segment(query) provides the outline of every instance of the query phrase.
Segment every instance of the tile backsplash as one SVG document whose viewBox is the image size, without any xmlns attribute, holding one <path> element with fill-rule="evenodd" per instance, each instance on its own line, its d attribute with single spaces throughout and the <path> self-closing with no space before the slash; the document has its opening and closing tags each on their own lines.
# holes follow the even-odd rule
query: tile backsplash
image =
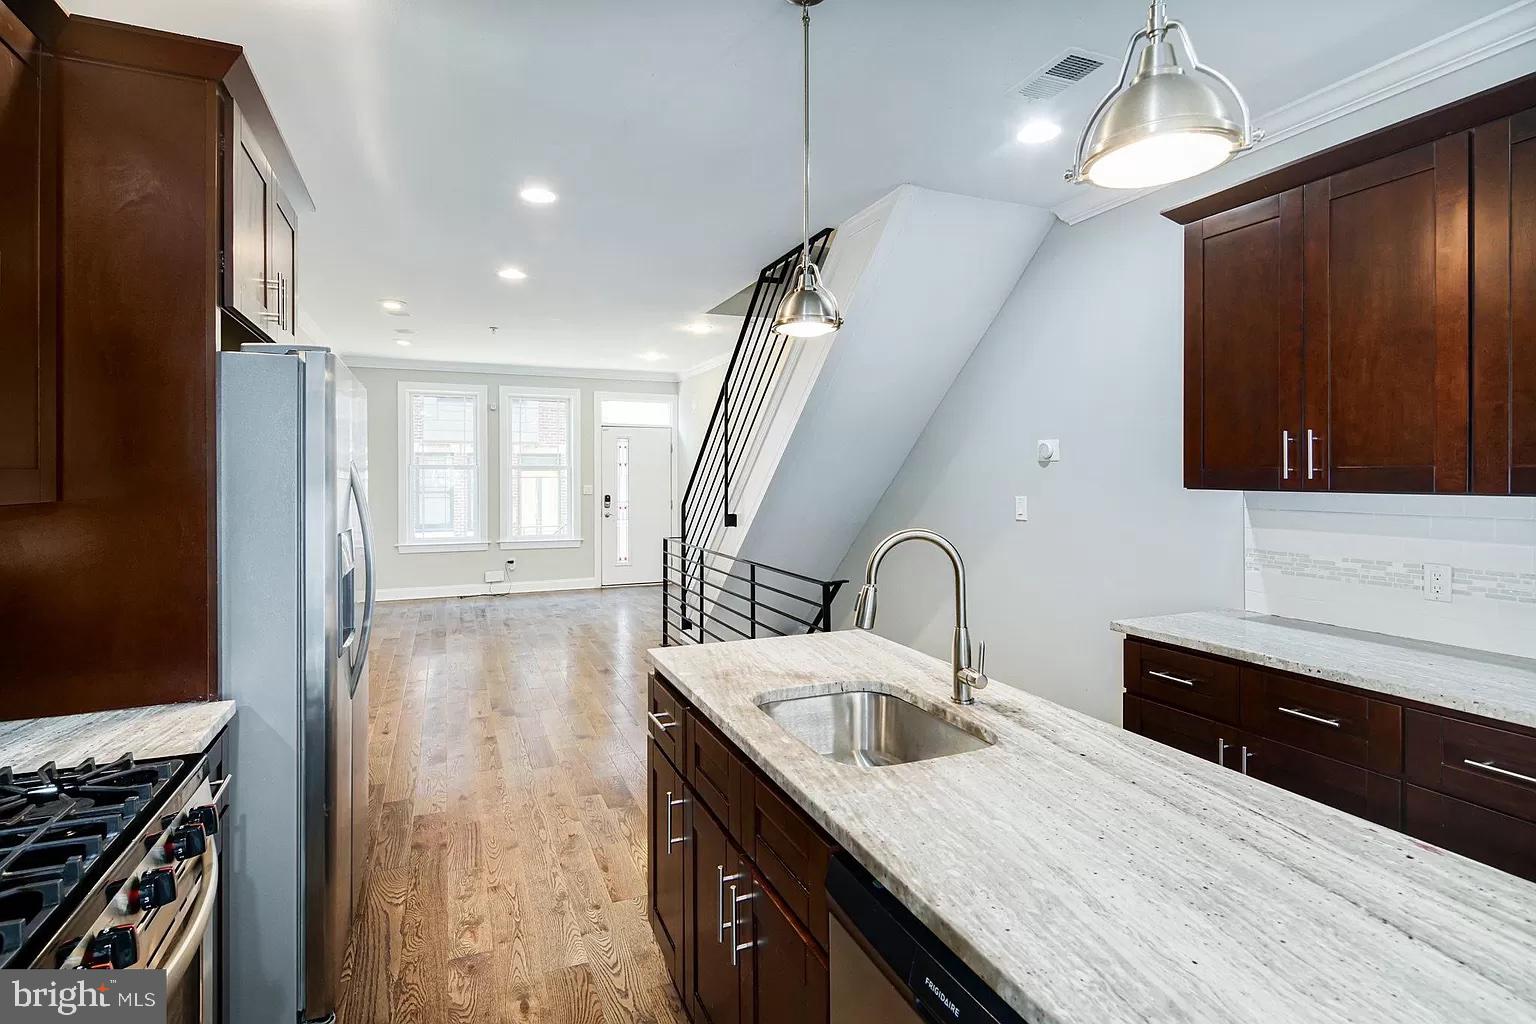
<svg viewBox="0 0 1536 1024">
<path fill-rule="evenodd" d="M 1270 493 L 1245 493 L 1245 606 L 1248 610 L 1536 658 L 1536 498 Z M 1424 566 L 1428 563 L 1452 566 L 1451 601 L 1439 603 L 1425 598 Z"/>
</svg>

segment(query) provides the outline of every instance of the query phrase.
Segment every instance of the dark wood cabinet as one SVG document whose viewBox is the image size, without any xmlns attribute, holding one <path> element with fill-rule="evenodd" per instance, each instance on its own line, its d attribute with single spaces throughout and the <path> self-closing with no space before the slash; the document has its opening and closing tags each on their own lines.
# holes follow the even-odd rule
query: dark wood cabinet
<svg viewBox="0 0 1536 1024">
<path fill-rule="evenodd" d="M 695 1024 L 739 1024 L 750 1020 L 750 986 L 746 977 L 743 953 L 752 948 L 750 904 L 754 898 L 751 867 L 724 828 L 706 809 L 695 808 L 689 827 L 690 862 L 689 883 L 691 910 L 688 937 L 687 1004 Z"/>
<path fill-rule="evenodd" d="M 0 506 L 52 502 L 57 496 L 57 450 L 56 345 L 50 317 L 45 327 L 45 249 L 52 241 L 44 229 L 43 96 L 40 59 L 35 39 L 0 6 L 0 117 L 0 326 L 0 448 Z"/>
<path fill-rule="evenodd" d="M 799 1024 L 827 1024 L 830 1011 L 828 956 L 773 891 L 759 881 L 754 883 L 750 903 L 750 950 L 745 951 L 749 1002 L 747 1020 L 755 1022 L 779 1022 Z"/>
<path fill-rule="evenodd" d="M 1472 491 L 1484 494 L 1536 494 L 1536 108 L 1476 128 L 1473 134 L 1474 275 L 1472 387 L 1473 415 Z"/>
<path fill-rule="evenodd" d="M 653 931 L 666 963 L 680 991 L 685 991 L 685 895 L 688 880 L 687 833 L 688 806 L 681 777 L 668 759 L 653 742 L 648 749 L 648 790 L 650 821 L 648 852 L 648 905 Z"/>
<path fill-rule="evenodd" d="M 1124 728 L 1147 738 L 1389 828 L 1400 830 L 1536 881 L 1536 731 L 1453 712 L 1433 712 L 1400 699 L 1129 637 L 1125 643 Z M 1207 700 L 1217 681 L 1231 679 L 1233 702 Z M 1146 685 L 1150 672 L 1177 676 L 1181 681 L 1162 689 Z"/>
<path fill-rule="evenodd" d="M 1310 156 L 1167 212 L 1185 231 L 1184 477 L 1189 488 L 1414 493 L 1536 494 L 1536 75 L 1531 75 Z"/>
<path fill-rule="evenodd" d="M 1185 226 L 1185 460 L 1186 486 L 1193 488 L 1296 489 L 1301 483 L 1298 460 L 1302 413 L 1302 191 L 1297 189 Z"/>
<path fill-rule="evenodd" d="M 1468 489 L 1469 213 L 1470 135 L 1463 132 L 1305 185 L 1305 421 L 1302 457 L 1304 486 L 1322 490 L 1462 493 Z"/>
<path fill-rule="evenodd" d="M 295 335 L 297 215 L 262 144 L 236 103 L 225 97 L 225 266 L 222 292 L 224 308 L 237 315 L 246 326 L 275 341 L 291 341 Z"/>
</svg>

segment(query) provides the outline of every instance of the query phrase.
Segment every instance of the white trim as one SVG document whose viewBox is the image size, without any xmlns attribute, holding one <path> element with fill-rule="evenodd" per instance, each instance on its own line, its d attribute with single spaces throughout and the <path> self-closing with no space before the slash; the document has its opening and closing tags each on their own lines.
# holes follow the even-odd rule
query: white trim
<svg viewBox="0 0 1536 1024">
<path fill-rule="evenodd" d="M 498 545 L 501 550 L 560 549 L 572 549 L 581 547 L 584 542 L 581 538 L 571 539 L 561 539 L 557 538 L 549 539 L 533 538 L 531 539 L 501 540 Z M 578 499 L 584 496 L 577 494 Z"/>
<path fill-rule="evenodd" d="M 1536 39 L 1536 0 L 1519 1 L 1370 67 L 1254 119 L 1255 126 L 1265 130 L 1265 136 L 1250 152 L 1259 150 L 1515 48 Z M 1139 199 L 1161 189 L 1114 191 L 1083 185 L 1084 191 L 1055 206 L 1051 212 L 1068 224 L 1076 224 Z"/>
<path fill-rule="evenodd" d="M 402 554 L 468 552 L 485 551 L 489 549 L 489 542 L 447 542 L 441 543 L 423 542 L 399 543 L 395 545 L 397 551 Z"/>
<path fill-rule="evenodd" d="M 507 385 L 498 387 L 498 416 L 499 422 L 498 497 L 500 504 L 500 536 L 509 539 L 511 505 L 507 496 L 508 470 L 508 432 L 509 420 L 503 411 L 508 402 L 524 398 L 555 398 L 569 402 L 569 479 L 570 533 L 558 536 L 529 538 L 540 543 L 531 546 L 556 546 L 554 542 L 571 541 L 578 547 L 581 542 L 583 492 L 581 466 L 581 390 L 573 388 L 542 388 Z M 503 547 L 516 541 L 503 539 Z"/>
<path fill-rule="evenodd" d="M 727 364 L 731 357 L 732 351 L 725 352 L 679 372 L 678 377 L 680 382 L 707 372 Z"/>
<path fill-rule="evenodd" d="M 443 551 L 462 545 L 461 550 L 485 550 L 488 546 L 488 503 L 490 451 L 488 441 L 488 422 L 489 412 L 488 389 L 486 385 L 402 380 L 397 383 L 397 548 L 402 551 L 429 545 L 432 550 Z M 455 538 L 441 543 L 422 541 L 408 535 L 410 519 L 408 512 L 409 497 L 410 435 L 409 397 L 413 392 L 469 395 L 476 400 L 477 439 L 476 460 L 477 507 L 474 538 Z"/>
<path fill-rule="evenodd" d="M 448 372 L 471 374 L 482 374 L 657 383 L 677 383 L 682 375 L 674 371 L 653 371 L 606 368 L 537 366 L 431 360 L 417 360 L 339 353 L 347 365 L 353 368 Z"/>
<path fill-rule="evenodd" d="M 594 541 L 594 573 L 601 584 L 603 565 L 603 533 L 601 521 L 601 501 L 595 488 L 602 485 L 603 460 L 602 443 L 602 409 L 604 400 L 609 398 L 622 400 L 649 399 L 669 402 L 672 410 L 669 441 L 671 454 L 670 464 L 671 474 L 669 499 L 671 507 L 669 537 L 678 533 L 680 518 L 679 479 L 680 475 L 678 433 L 679 400 L 677 395 L 639 395 L 621 392 L 593 392 L 593 441 L 594 495 L 592 525 Z M 640 429 L 661 429 L 656 426 L 648 426 Z"/>
<path fill-rule="evenodd" d="M 376 596 L 379 602 L 388 602 L 456 597 L 491 596 L 599 589 L 595 578 L 573 578 L 522 582 L 506 584 L 460 584 L 433 586 L 379 589 Z"/>
</svg>

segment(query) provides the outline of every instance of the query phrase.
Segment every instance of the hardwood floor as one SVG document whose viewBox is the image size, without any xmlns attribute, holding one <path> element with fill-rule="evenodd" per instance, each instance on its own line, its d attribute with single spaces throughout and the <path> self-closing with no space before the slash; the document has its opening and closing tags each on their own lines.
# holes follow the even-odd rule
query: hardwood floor
<svg viewBox="0 0 1536 1024">
<path fill-rule="evenodd" d="M 659 642 L 660 591 L 646 588 L 490 598 L 452 599 L 379 605 L 371 657 L 370 803 L 374 821 L 368 873 L 343 968 L 339 1024 L 536 1021 L 584 1024 L 685 1020 L 646 918 L 645 650 Z"/>
</svg>

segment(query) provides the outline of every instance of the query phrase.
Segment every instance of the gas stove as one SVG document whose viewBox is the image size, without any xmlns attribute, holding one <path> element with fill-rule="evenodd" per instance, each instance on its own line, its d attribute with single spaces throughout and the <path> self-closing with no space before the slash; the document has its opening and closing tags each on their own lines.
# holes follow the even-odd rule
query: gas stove
<svg viewBox="0 0 1536 1024">
<path fill-rule="evenodd" d="M 193 767 L 190 761 L 178 758 L 137 761 L 127 754 L 104 765 L 91 760 L 66 768 L 50 762 L 30 772 L 0 767 L 0 967 L 56 967 L 74 943 L 56 941 L 65 925 L 83 912 L 93 917 L 113 894 L 108 876 L 117 862 L 142 857 L 148 845 L 161 832 L 157 818 L 172 792 L 180 788 Z"/>
</svg>

